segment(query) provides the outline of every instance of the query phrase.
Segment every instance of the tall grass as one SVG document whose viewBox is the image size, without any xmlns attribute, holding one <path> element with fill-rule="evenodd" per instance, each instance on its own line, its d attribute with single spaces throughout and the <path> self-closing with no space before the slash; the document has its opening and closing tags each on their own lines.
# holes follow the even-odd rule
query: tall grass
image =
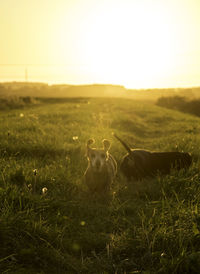
<svg viewBox="0 0 200 274">
<path fill-rule="evenodd" d="M 180 111 L 185 112 L 198 116 L 200 116 L 200 99 L 192 99 L 192 100 L 186 97 L 180 96 L 173 96 L 169 97 L 160 97 L 157 101 L 157 105 L 168 108 L 172 109 L 176 109 Z"/>
<path fill-rule="evenodd" d="M 145 103 L 135 101 L 116 99 L 87 99 L 87 103 L 78 99 L 67 102 L 44 102 L 40 105 L 1 112 L 0 121 L 0 240 L 0 273 L 141 273 L 199 273 L 200 261 L 200 218 L 199 212 L 200 190 L 199 181 L 200 127 L 199 118 Z M 174 172 L 167 176 L 144 180 L 140 182 L 127 182 L 119 172 L 110 194 L 106 197 L 89 193 L 82 179 L 87 163 L 85 155 L 85 144 L 89 137 L 95 138 L 97 146 L 101 146 L 102 138 L 109 138 L 112 143 L 111 152 L 118 162 L 125 153 L 124 149 L 112 136 L 113 130 L 135 148 L 143 147 L 147 149 L 167 151 L 172 150 L 189 151 L 194 158 L 194 163 L 188 171 Z"/>
<path fill-rule="evenodd" d="M 18 109 L 22 108 L 26 106 L 32 105 L 38 103 L 39 103 L 35 98 L 28 96 L 20 97 L 22 96 L 8 96 L 2 95 L 4 96 L 0 96 L 0 112 L 1 110 L 14 109 Z"/>
</svg>

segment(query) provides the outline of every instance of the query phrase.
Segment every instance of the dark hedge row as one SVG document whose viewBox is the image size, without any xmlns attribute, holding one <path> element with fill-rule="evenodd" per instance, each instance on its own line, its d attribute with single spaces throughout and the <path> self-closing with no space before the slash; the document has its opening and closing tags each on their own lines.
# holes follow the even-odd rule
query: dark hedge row
<svg viewBox="0 0 200 274">
<path fill-rule="evenodd" d="M 188 98 L 179 96 L 173 96 L 169 97 L 162 97 L 157 100 L 156 104 L 159 106 L 172 109 L 178 110 L 184 112 L 185 112 L 198 116 L 200 116 L 200 99 L 195 99 L 189 100 Z"/>
</svg>

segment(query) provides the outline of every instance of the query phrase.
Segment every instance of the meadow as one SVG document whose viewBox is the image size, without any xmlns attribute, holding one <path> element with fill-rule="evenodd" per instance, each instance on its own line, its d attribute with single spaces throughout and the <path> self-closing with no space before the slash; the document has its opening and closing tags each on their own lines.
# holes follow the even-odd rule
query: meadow
<svg viewBox="0 0 200 274">
<path fill-rule="evenodd" d="M 199 273 L 200 265 L 200 184 L 199 161 L 200 151 L 200 118 L 171 109 L 166 109 L 146 101 L 117 98 L 89 98 L 39 99 L 21 103 L 16 108 L 8 107 L 0 111 L 0 273 L 86 273 L 110 274 L 141 273 Z M 84 184 L 83 175 L 87 165 L 87 159 L 85 153 L 85 144 L 89 138 L 94 138 L 97 146 L 101 146 L 102 139 L 107 138 L 112 144 L 110 151 L 119 164 L 122 157 L 126 152 L 120 143 L 112 135 L 113 131 L 135 148 L 142 148 L 158 151 L 189 151 L 194 159 L 190 170 L 178 172 L 174 170 L 171 174 L 163 177 L 149 178 L 139 182 L 127 182 L 119 172 L 108 196 L 92 195 Z"/>
</svg>

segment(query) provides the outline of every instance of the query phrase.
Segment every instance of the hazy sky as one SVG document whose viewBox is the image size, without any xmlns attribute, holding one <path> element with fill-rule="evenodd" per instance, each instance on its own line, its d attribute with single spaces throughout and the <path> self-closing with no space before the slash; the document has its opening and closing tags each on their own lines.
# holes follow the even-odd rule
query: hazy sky
<svg viewBox="0 0 200 274">
<path fill-rule="evenodd" d="M 0 81 L 13 80 L 24 81 L 26 67 L 28 72 L 28 80 L 33 81 L 42 81 L 52 83 L 67 83 L 72 84 L 103 83 L 120 84 L 130 88 L 146 88 L 161 87 L 194 86 L 200 85 L 200 0 L 0 0 Z"/>
</svg>

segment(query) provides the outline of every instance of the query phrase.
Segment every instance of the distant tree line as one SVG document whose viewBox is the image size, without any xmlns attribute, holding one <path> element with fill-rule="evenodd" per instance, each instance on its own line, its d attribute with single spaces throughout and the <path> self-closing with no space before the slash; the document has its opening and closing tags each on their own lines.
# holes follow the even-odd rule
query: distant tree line
<svg viewBox="0 0 200 274">
<path fill-rule="evenodd" d="M 181 96 L 172 96 L 168 97 L 161 97 L 157 100 L 156 104 L 159 106 L 171 109 L 179 110 L 180 111 L 185 112 L 198 116 L 200 116 L 200 99 L 191 99 L 191 100 L 185 97 Z"/>
</svg>

